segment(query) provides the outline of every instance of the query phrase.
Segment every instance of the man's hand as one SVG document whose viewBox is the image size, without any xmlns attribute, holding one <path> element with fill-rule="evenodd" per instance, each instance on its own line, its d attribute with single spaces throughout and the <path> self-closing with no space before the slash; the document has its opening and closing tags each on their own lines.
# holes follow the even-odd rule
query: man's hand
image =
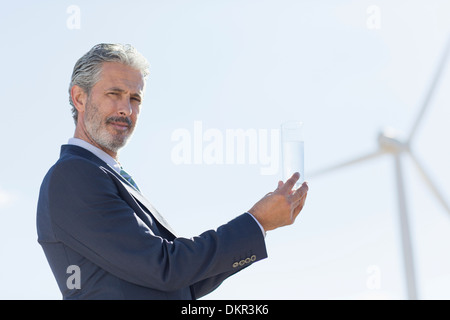
<svg viewBox="0 0 450 320">
<path fill-rule="evenodd" d="M 302 209 L 305 203 L 308 190 L 309 189 L 307 183 L 305 182 L 295 191 L 291 190 L 300 177 L 299 173 L 296 173 L 284 183 L 279 180 L 277 189 L 273 192 L 269 193 L 254 205 L 248 212 L 252 214 L 259 222 L 266 232 L 280 227 L 293 224 L 296 218 Z"/>
</svg>

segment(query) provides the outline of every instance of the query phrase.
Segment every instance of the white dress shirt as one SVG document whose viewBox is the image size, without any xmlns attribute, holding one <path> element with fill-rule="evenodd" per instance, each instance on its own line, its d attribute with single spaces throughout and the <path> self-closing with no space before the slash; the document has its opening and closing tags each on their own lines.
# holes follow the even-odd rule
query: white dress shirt
<svg viewBox="0 0 450 320">
<path fill-rule="evenodd" d="M 75 145 L 83 148 L 89 151 L 105 162 L 116 171 L 120 174 L 121 166 L 115 159 L 108 154 L 102 150 L 83 140 L 78 138 L 71 138 L 68 140 L 68 144 L 73 145 Z"/>
</svg>

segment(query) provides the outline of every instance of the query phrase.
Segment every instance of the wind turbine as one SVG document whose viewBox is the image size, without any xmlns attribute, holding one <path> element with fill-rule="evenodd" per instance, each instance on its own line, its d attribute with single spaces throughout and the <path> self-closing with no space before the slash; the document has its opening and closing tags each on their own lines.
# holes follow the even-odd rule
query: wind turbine
<svg viewBox="0 0 450 320">
<path fill-rule="evenodd" d="M 410 157 L 433 194 L 446 211 L 450 214 L 450 207 L 447 203 L 428 173 L 420 162 L 411 148 L 411 144 L 416 134 L 418 128 L 429 105 L 441 77 L 450 52 L 450 38 L 447 42 L 444 52 L 438 65 L 431 83 L 422 104 L 420 111 L 406 140 L 403 140 L 393 129 L 385 129 L 378 134 L 378 149 L 374 152 L 340 164 L 313 173 L 309 176 L 311 178 L 359 163 L 385 155 L 389 155 L 393 156 L 396 175 L 395 176 L 398 200 L 398 207 L 400 222 L 402 247 L 408 298 L 414 300 L 418 298 L 416 283 L 416 277 L 414 265 L 413 252 L 408 216 L 408 210 L 404 185 L 402 161 L 402 156 L 407 155 Z"/>
</svg>

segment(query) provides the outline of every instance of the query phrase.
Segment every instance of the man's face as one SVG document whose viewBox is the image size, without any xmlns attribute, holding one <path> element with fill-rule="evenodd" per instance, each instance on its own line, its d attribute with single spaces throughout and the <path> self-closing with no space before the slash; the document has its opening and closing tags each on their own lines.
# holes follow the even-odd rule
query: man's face
<svg viewBox="0 0 450 320">
<path fill-rule="evenodd" d="M 79 121 L 78 125 L 83 125 L 88 139 L 95 145 L 107 152 L 109 151 L 116 154 L 118 150 L 124 146 L 134 130 L 140 110 L 145 82 L 140 71 L 119 63 L 109 62 L 103 63 L 101 75 L 101 79 L 92 88 L 87 100 L 85 111 L 79 114 Z"/>
</svg>

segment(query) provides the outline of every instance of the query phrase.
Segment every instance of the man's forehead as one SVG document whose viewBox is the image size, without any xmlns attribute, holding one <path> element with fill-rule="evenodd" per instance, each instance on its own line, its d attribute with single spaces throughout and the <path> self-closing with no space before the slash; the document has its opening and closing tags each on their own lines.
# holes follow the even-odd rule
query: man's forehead
<svg viewBox="0 0 450 320">
<path fill-rule="evenodd" d="M 117 90 L 128 91 L 133 91 L 137 93 L 143 93 L 145 86 L 145 79 L 140 71 L 129 66 L 120 63 L 112 62 L 105 62 L 102 66 L 101 76 L 99 81 L 104 89 L 113 88 Z"/>
</svg>

